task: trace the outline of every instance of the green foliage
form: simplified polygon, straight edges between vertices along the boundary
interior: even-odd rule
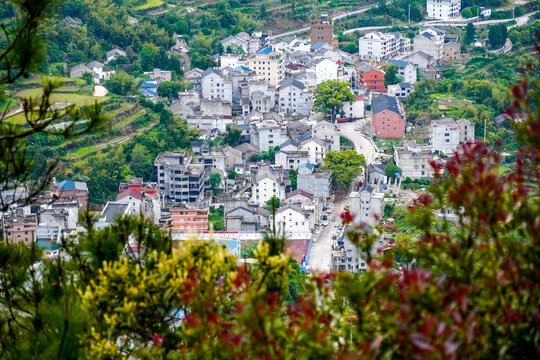
[[[385,168],[385,175],[388,177],[395,177],[396,172],[397,173],[402,174],[402,169],[397,166],[393,161],[390,161]]]
[[[224,138],[224,143],[227,144],[232,147],[239,145],[242,131],[237,127],[233,124],[228,124],[226,128],[227,132],[227,133]]]
[[[136,144],[131,152],[131,158],[129,166],[131,170],[136,177],[140,177],[144,179],[151,179],[153,170],[153,159],[150,154],[148,150],[144,145],[140,144]]]
[[[211,189],[215,192],[222,187],[222,180],[221,176],[219,172],[211,172],[209,178],[209,184]]]
[[[471,43],[475,37],[475,28],[473,24],[472,23],[468,23],[466,27],[466,32],[464,38],[464,43],[467,45]]]
[[[326,115],[331,114],[331,119],[335,120],[336,114],[340,112],[343,106],[342,102],[347,101],[351,102],[354,101],[354,95],[351,90],[348,82],[337,80],[328,80],[321,83],[315,88],[313,98],[314,98],[313,109]]]
[[[106,88],[113,93],[123,96],[130,95],[136,93],[138,85],[135,81],[134,77],[121,70],[120,70],[108,80],[105,84]]]
[[[397,76],[398,70],[398,69],[397,65],[391,64],[387,64],[384,66],[385,74],[384,78],[385,80],[385,87],[388,87],[388,85],[394,85],[399,83],[403,81],[403,79],[402,79]]]
[[[211,207],[209,211],[209,226],[211,223],[211,229],[215,231],[225,231],[224,218],[224,209],[220,208],[216,209]]]
[[[274,211],[272,210],[277,209],[280,207],[280,199],[274,196],[266,202],[266,203],[267,206],[264,208],[270,211]]]
[[[227,47],[226,52],[227,54],[231,54],[244,55],[245,53],[244,49],[241,46],[234,43],[232,43]]]
[[[288,175],[289,179],[291,180],[291,184],[292,190],[296,190],[297,188],[297,183],[298,169],[290,169]]]
[[[507,29],[506,25],[502,24],[499,24],[492,26],[489,28],[488,37],[490,44],[492,48],[498,48],[504,45],[506,41],[508,33],[507,34]]]
[[[363,154],[359,154],[354,150],[350,150],[340,151],[342,152],[335,151],[331,151],[326,154],[324,161],[327,166],[332,172],[333,180],[343,188],[347,190],[355,179],[362,174],[362,168],[366,166],[365,158]]]
[[[260,154],[255,154],[251,157],[250,162],[267,161],[274,162],[275,160],[275,155],[279,150],[279,146],[277,146],[273,148],[268,149],[270,150],[268,151],[264,151]]]
[[[386,218],[386,219],[391,217],[395,207],[395,205],[394,203],[390,204],[391,203],[387,203],[384,205],[383,214],[384,218]]]
[[[470,8],[466,8],[461,11],[462,18],[463,17],[467,19],[472,17],[477,15],[475,14],[474,16],[473,14]]]

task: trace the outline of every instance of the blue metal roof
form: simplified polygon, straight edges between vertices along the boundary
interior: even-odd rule
[[[240,65],[231,70],[231,72],[244,71],[252,71],[252,70],[242,65]]]
[[[316,167],[312,164],[310,163],[306,163],[299,166],[301,169],[301,167],[305,167],[311,170],[312,170]]]
[[[401,68],[406,67],[409,63],[409,62],[402,60],[391,59],[387,61],[389,62],[388,63],[396,65]]]
[[[318,50],[324,46],[326,44],[322,42],[318,42],[314,44],[311,48],[313,50]]]
[[[73,181],[68,180],[64,180],[58,184],[58,188],[61,189],[66,190],[71,189],[75,189],[75,185]]]
[[[261,55],[268,55],[272,53],[274,51],[270,48],[268,47],[266,48],[265,48],[257,52],[256,54]]]

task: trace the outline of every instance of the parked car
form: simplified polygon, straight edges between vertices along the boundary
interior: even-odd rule
[[[335,228],[338,228],[340,226],[338,222],[335,222],[334,225]]]
[[[364,129],[362,125],[358,124],[356,124],[354,128],[355,131],[362,131]]]
[[[335,222],[335,217],[332,217],[331,220],[331,222]]]
[[[327,221],[325,221],[321,224],[324,226],[328,226],[329,222]]]
[[[328,220],[327,215],[323,215],[322,217],[323,221],[324,221]]]
[[[331,208],[329,207],[327,207],[327,213],[331,213]]]

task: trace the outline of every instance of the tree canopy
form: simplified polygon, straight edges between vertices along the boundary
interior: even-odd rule
[[[364,155],[358,153],[354,150],[349,149],[344,151],[329,151],[323,161],[332,172],[333,180],[343,188],[348,189],[356,177],[362,174],[362,170],[366,165]]]
[[[331,115],[331,119],[335,121],[336,114],[339,113],[343,106],[343,102],[346,101],[353,102],[355,98],[350,88],[350,84],[348,82],[337,80],[328,80],[323,82],[316,87],[314,91],[314,97],[313,110],[320,112],[326,115]]]
[[[397,65],[393,64],[388,64],[384,66],[385,74],[384,79],[385,77],[385,86],[398,84],[399,83],[403,81],[403,79],[402,79],[397,76],[398,70],[398,69]]]

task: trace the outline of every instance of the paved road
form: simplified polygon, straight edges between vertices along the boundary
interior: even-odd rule
[[[333,240],[331,236],[339,230],[334,226],[334,222],[341,223],[340,215],[343,211],[344,207],[348,200],[347,198],[331,205],[331,214],[325,213],[328,217],[329,225],[325,227],[320,224],[321,230],[320,234],[318,236],[314,236],[312,244],[308,266],[308,269],[313,273],[321,272],[326,273],[331,270],[332,256],[331,258]],[[335,217],[335,222],[329,221],[333,217]]]
[[[349,12],[340,13],[340,14],[334,16],[333,19],[335,21],[339,20],[343,18],[361,13],[365,12],[371,8],[377,6],[377,3],[361,8],[360,9]],[[273,40],[284,37],[289,36],[308,31],[310,30],[310,26],[292,31],[287,32],[271,36],[268,37],[268,40]]]
[[[354,127],[360,122],[351,122],[349,123],[342,123],[338,124],[342,135],[348,139],[352,142],[355,149],[358,153],[363,154],[368,165],[374,162],[375,156],[378,153],[372,142],[361,132],[354,130]]]
[[[419,23],[420,25],[427,26],[441,26],[462,27],[466,26],[468,22],[464,22],[463,20],[445,20],[443,21],[435,20],[433,21],[424,21]],[[472,22],[474,26],[478,27],[492,25],[501,23],[505,23],[510,21],[513,19],[498,19],[496,20],[489,20],[476,22]],[[539,11],[533,11],[535,12],[528,13],[514,19],[517,23],[514,25],[508,27],[510,28],[517,26],[522,26],[526,24],[531,16],[532,16]]]
[[[346,34],[351,33],[357,31],[364,31],[379,30],[389,28],[391,28],[391,26],[372,26],[368,27],[361,27],[347,30],[342,33]]]

